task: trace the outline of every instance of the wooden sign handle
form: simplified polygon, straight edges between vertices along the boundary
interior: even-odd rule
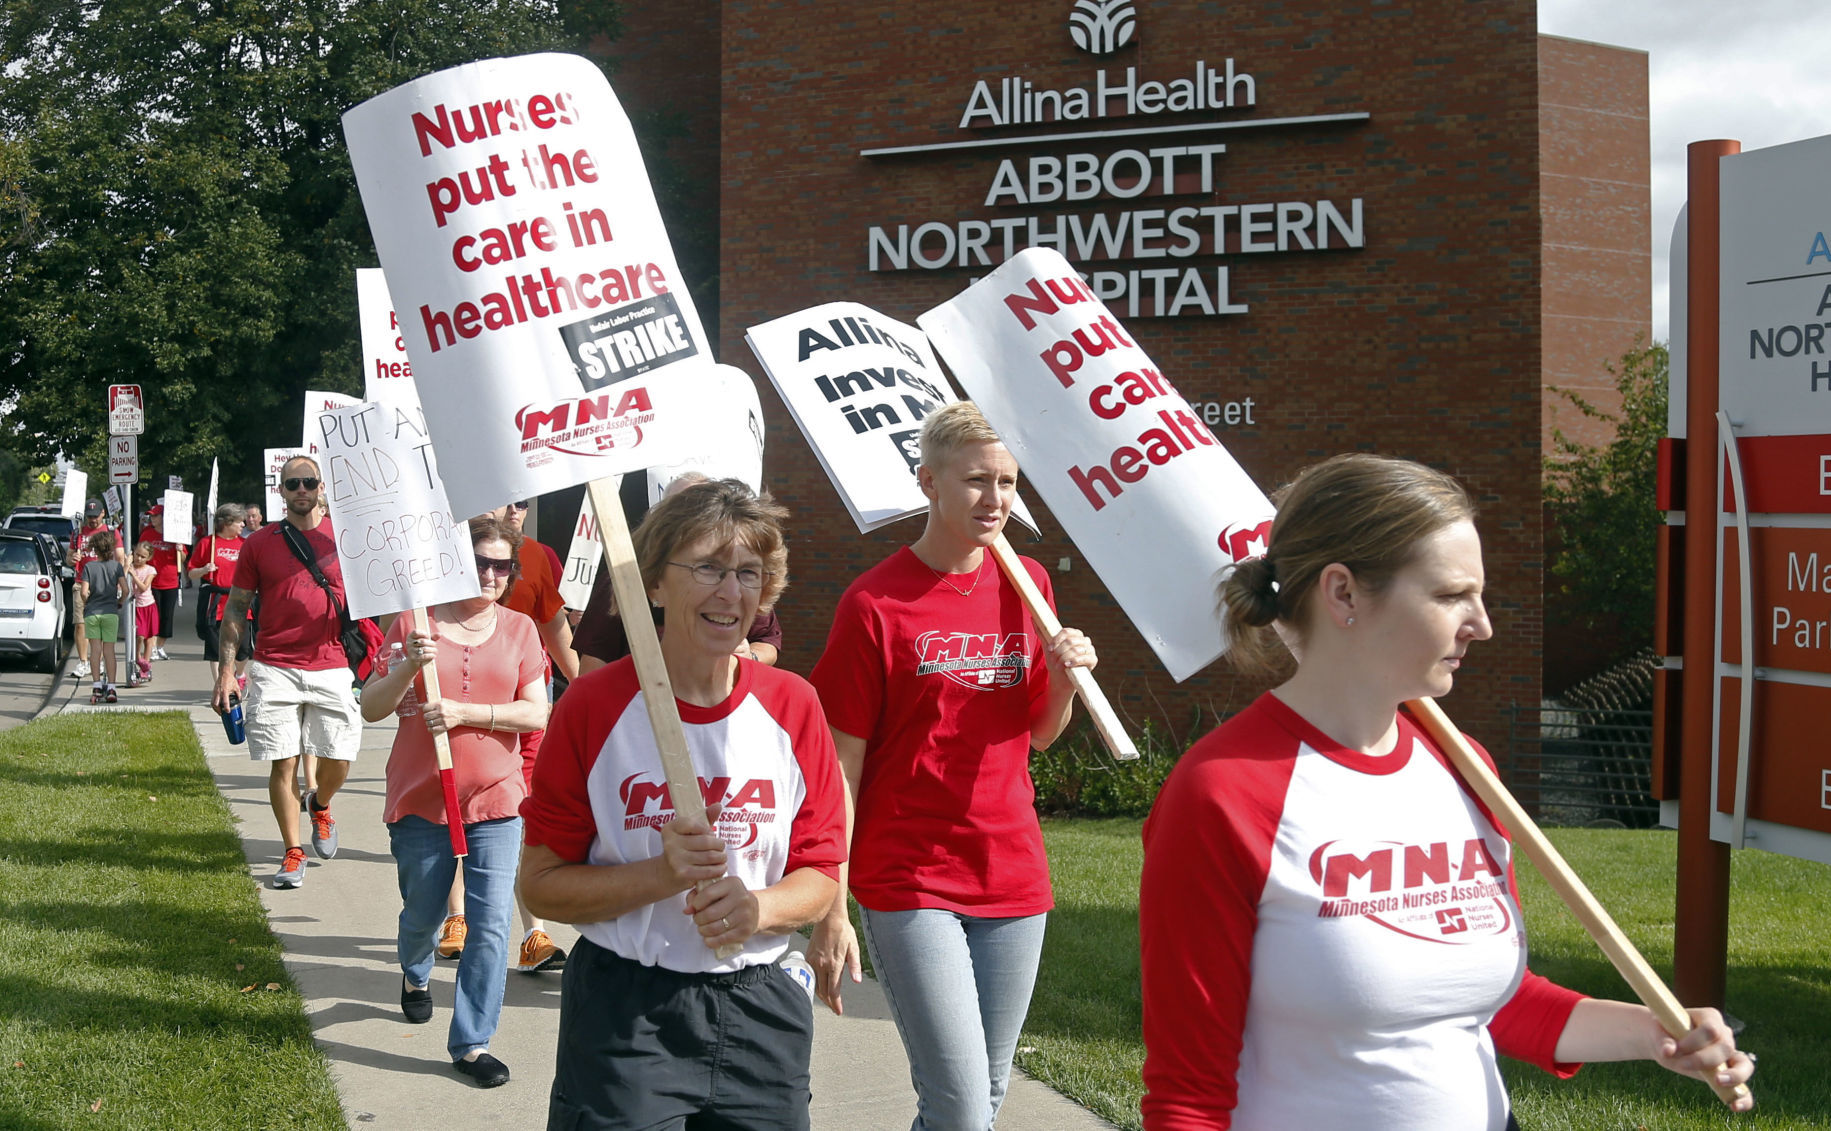
[[[705,805],[652,618],[648,615],[649,601],[635,556],[626,519],[616,487],[609,478],[590,481],[588,491],[597,520],[599,536],[618,612],[630,649],[676,818],[705,818]],[[726,944],[715,951],[719,959],[729,959],[742,951],[740,944]]]
[[[1486,763],[1465,740],[1432,698],[1419,698],[1406,705],[1435,742],[1443,749],[1468,784],[1501,822],[1537,868],[1669,1035],[1680,1039],[1694,1027],[1685,1009]],[[1727,1105],[1749,1094],[1746,1085],[1724,1086],[1710,1080],[1710,1086]]]
[[[462,858],[468,855],[467,838],[456,788],[455,773],[448,733],[432,734],[447,819],[448,833],[454,857]],[[436,661],[418,670],[424,680],[428,701],[441,698]],[[409,632],[417,629],[432,636],[431,621],[426,608],[416,606],[412,611]],[[403,695],[412,692],[411,678]]]
[[[1071,684],[1084,703],[1099,735],[1117,760],[1138,759],[1139,753],[1089,669],[1071,666],[1067,671]],[[1062,630],[1062,625],[1006,538],[1001,532],[992,545],[992,552],[1007,581],[1017,590],[1041,633],[1049,640]]]

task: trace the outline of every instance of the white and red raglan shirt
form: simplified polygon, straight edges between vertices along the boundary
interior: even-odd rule
[[[724,702],[707,708],[676,700],[705,802],[722,805],[716,828],[728,847],[728,871],[757,891],[802,868],[813,868],[836,880],[845,855],[842,781],[831,737],[814,690],[798,675],[740,659],[734,689]],[[633,662],[627,657],[574,681],[553,712],[534,771],[531,793],[521,808],[527,845],[545,845],[569,862],[616,866],[661,855],[661,828],[674,818],[674,810]],[[685,908],[687,892],[604,921],[576,925],[583,936],[627,959],[684,973],[725,972],[778,960],[788,948],[788,934],[753,935],[731,959],[722,960],[706,945]]]
[[[1053,899],[1029,766],[1032,711],[1049,686],[1043,642],[1022,602],[988,554],[975,580],[949,575],[963,595],[905,546],[855,580],[840,600],[822,656],[810,676],[833,728],[866,741],[851,844],[849,889],[863,907],[882,912],[937,908],[985,918],[1030,916],[1051,910]],[[1047,574],[1035,561],[1020,559],[1047,599],[1051,593]]]
[[[1145,825],[1140,914],[1147,1129],[1261,1131],[1503,1131],[1510,1110],[1495,1050],[1567,1076],[1578,1066],[1553,1063],[1556,1041],[1580,996],[1530,973],[1507,836],[1408,717],[1400,715],[1397,746],[1383,757],[1343,749],[1270,693],[1195,744],[1172,771]]]

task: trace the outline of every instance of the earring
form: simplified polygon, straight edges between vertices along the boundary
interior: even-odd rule
[[[1346,623],[1347,626],[1353,626],[1355,622],[1355,618],[1351,616],[1347,618]]]

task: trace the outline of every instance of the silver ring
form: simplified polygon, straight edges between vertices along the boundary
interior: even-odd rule
[[[1746,1058],[1751,1062],[1757,1062],[1758,1058],[1757,1054],[1751,1051],[1746,1050],[1742,1050]]]
[[[721,927],[721,933],[730,931],[730,925],[728,917],[722,917],[720,921]]]

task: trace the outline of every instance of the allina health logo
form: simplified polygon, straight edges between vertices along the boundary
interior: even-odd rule
[[[1135,9],[1131,0],[1077,0],[1069,17],[1069,31],[1077,46],[1094,55],[1109,55],[1130,43],[1136,31]]]

